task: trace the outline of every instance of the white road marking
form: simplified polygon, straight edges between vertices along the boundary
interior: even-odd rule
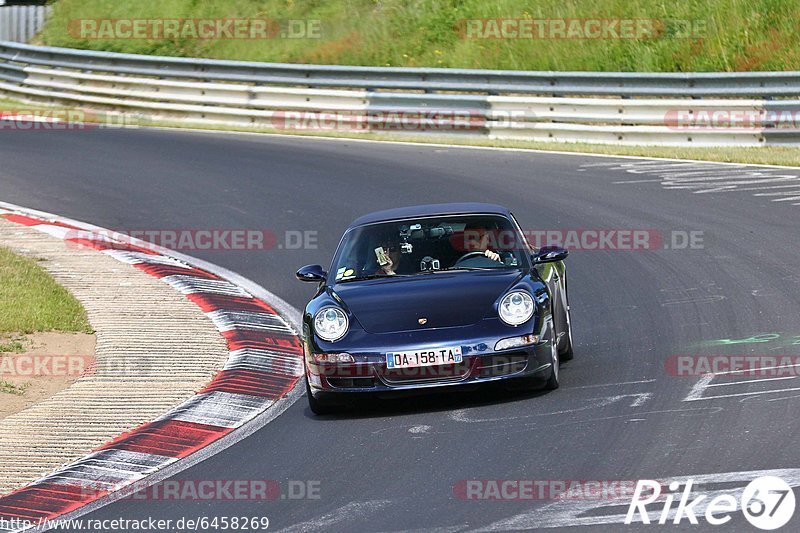
[[[621,498],[602,501],[589,501],[559,500],[490,524],[476,531],[485,532],[523,530],[577,526],[593,526],[611,524],[623,525],[631,499],[629,495]],[[709,501],[718,495],[728,494],[739,500],[746,485],[754,479],[764,476],[773,476],[781,478],[794,488],[800,486],[800,468],[788,468],[786,469],[762,470],[670,477],[665,479],[657,476],[652,479],[659,479],[664,487],[675,481],[682,486],[690,479],[694,482],[692,498],[701,495],[707,496],[694,506],[695,514],[701,521]],[[663,493],[652,505],[653,511],[648,512],[651,522],[658,522],[667,494]],[[674,518],[678,505],[673,503],[668,514],[669,521]],[[738,511],[732,520],[743,519]],[[723,484],[728,485],[723,488],[709,488]],[[633,519],[640,523],[640,518],[637,513]]]
[[[239,136],[274,137],[288,139],[294,142],[315,141],[350,143],[380,144],[406,146],[418,149],[427,148],[444,148],[456,150],[479,151],[494,151],[523,154],[547,154],[577,157],[587,157],[614,160],[583,166],[611,166],[618,165],[620,160],[625,161],[645,162],[665,164],[671,163],[686,164],[711,164],[723,167],[742,167],[797,170],[796,167],[785,165],[751,164],[743,163],[719,162],[647,156],[608,154],[575,151],[485,146],[458,144],[372,139],[367,139],[355,137],[336,137],[317,135],[254,132],[244,131],[231,131],[197,128],[158,126],[130,126],[122,125],[123,128],[158,130],[172,132],[208,134],[212,136]]]
[[[710,374],[704,375],[698,380],[684,399],[684,402],[697,400],[701,398],[703,393],[706,389],[708,384],[714,379],[714,375]]]
[[[789,376],[785,377],[767,378],[740,381],[736,381],[721,383],[716,383],[707,385],[707,388],[714,387],[729,386],[733,385],[746,384],[761,382],[767,382],[781,380],[794,379],[798,376]]]
[[[795,364],[787,365],[781,365],[762,367],[758,367],[758,371],[779,369],[788,368],[800,367],[800,363]],[[722,375],[726,375],[739,374],[747,372],[752,372],[754,369],[739,369],[741,370],[723,371],[712,373],[715,376]]]
[[[614,184],[630,184],[645,183],[660,182],[663,180],[659,179],[643,179],[639,180],[627,180],[617,181],[611,182]]]
[[[800,170],[792,169],[795,173],[789,173],[775,166],[771,168],[740,164],[724,164],[709,162],[675,162],[650,160],[631,162],[608,162],[584,164],[581,168],[602,167],[637,175],[652,175],[658,178],[654,180],[645,179],[639,180],[616,180],[614,184],[640,183],[658,180],[665,189],[677,189],[688,190],[696,194],[706,194],[722,192],[745,191],[753,192],[754,196],[767,197],[773,202],[800,202]],[[777,192],[762,192],[781,187],[788,190]]]
[[[795,387],[793,388],[779,389],[753,392],[737,393],[733,394],[719,395],[689,399],[684,399],[683,402],[690,401],[710,400],[748,396],[754,396],[795,391],[800,391],[800,387]]]
[[[744,385],[752,383],[778,381],[780,380],[793,379],[798,376],[794,376],[771,378],[765,378],[712,384],[713,379],[718,376],[725,375],[736,375],[753,371],[753,369],[739,369],[741,370],[724,371],[706,374],[700,377],[687,395],[682,401],[686,402],[741,397],[748,397],[800,390],[800,387],[776,389],[727,394],[711,396],[703,396],[704,392],[712,387],[735,385]],[[773,370],[800,367],[800,363],[788,365],[779,365],[764,367],[759,367],[757,371]]]
[[[630,407],[638,407],[642,405],[651,399],[652,399],[653,393],[644,393],[638,395],[630,405]]]

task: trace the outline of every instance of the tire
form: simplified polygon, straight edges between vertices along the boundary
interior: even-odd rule
[[[569,306],[569,298],[567,290],[567,281],[565,276],[564,283],[564,288],[566,295],[567,307],[565,312],[567,328],[566,334],[567,340],[567,347],[561,351],[559,355],[561,361],[568,361],[574,358],[573,345],[571,319],[571,314]]]
[[[569,307],[566,311],[567,335],[567,346],[559,353],[559,357],[561,361],[568,361],[574,358],[571,321],[570,312]]]
[[[316,415],[325,415],[337,413],[337,407],[314,398],[311,392],[307,376],[306,378],[306,394],[310,410]]]
[[[551,357],[552,361],[551,371],[544,387],[545,390],[554,390],[559,388],[559,369],[560,359],[556,341],[554,338],[551,342]],[[555,337],[554,333],[553,337]]]

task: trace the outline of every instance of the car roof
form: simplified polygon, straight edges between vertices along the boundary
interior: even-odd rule
[[[499,204],[477,203],[452,203],[430,204],[396,208],[374,212],[360,217],[350,224],[351,228],[368,224],[393,220],[431,216],[466,214],[495,214],[508,217],[510,213],[508,209]]]

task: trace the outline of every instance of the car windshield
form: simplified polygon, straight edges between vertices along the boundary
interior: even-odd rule
[[[526,256],[528,248],[510,220],[505,217],[496,215],[459,215],[411,219],[366,225],[354,228],[346,233],[335,256],[331,270],[336,282],[387,276],[409,276],[434,273],[440,271],[517,268],[528,264]]]

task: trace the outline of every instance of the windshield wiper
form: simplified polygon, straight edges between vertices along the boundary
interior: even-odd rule
[[[447,268],[437,270],[440,271],[456,271],[460,270],[467,271],[490,270],[496,269],[501,267],[449,267]]]
[[[400,275],[396,274],[395,275],[383,274],[371,274],[365,275],[355,277],[351,277],[343,279],[338,280],[337,283],[367,280],[379,278],[390,278],[405,277],[404,275]]]

